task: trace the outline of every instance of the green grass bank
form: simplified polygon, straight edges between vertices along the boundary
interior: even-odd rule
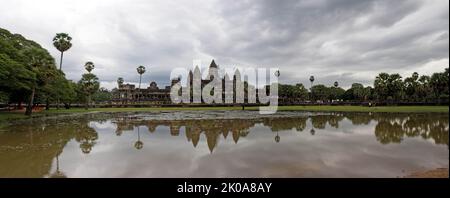
[[[383,106],[377,107],[355,106],[327,106],[279,106],[278,111],[303,111],[326,112],[379,112],[402,113],[449,113],[449,106]],[[242,110],[242,107],[146,107],[144,108],[92,108],[87,110],[83,108],[60,109],[60,110],[53,109],[45,111],[32,113],[34,114],[30,117],[37,117],[61,114],[79,113],[98,112],[134,112],[157,111],[190,111],[201,110],[205,111],[212,110]],[[18,119],[29,118],[29,116],[25,116],[22,112],[0,112],[0,121],[4,121],[12,119]],[[258,107],[245,107],[245,110],[258,110]]]

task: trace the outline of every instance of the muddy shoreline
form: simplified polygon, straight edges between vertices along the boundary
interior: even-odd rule
[[[412,173],[409,175],[405,177],[407,178],[449,178],[449,169],[447,168],[436,168],[438,169],[424,171],[420,171]]]

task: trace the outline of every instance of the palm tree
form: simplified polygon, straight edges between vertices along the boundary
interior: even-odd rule
[[[142,74],[145,73],[146,70],[145,67],[141,65],[141,67],[140,65],[137,69],[138,74],[140,75],[139,86],[138,101],[138,103],[140,99],[141,85]]]
[[[314,76],[310,76],[309,81],[310,79],[311,85],[310,89],[311,93],[311,102],[313,99],[313,94],[312,89],[313,83],[315,79]]]
[[[309,79],[311,83],[311,88],[312,88],[314,80],[315,80],[314,76],[310,76],[310,79]]]
[[[94,63],[90,61],[89,61],[87,63],[86,61],[84,68],[85,66],[86,71],[87,70],[90,74],[91,72],[95,67]]]
[[[90,72],[95,68],[94,62],[89,61],[87,62],[86,62],[84,67],[88,72],[87,74],[83,74],[82,77],[82,78],[79,83],[80,83],[84,91],[87,95],[87,103],[85,108],[88,109],[90,105],[91,97],[91,95],[95,93],[99,88],[99,86],[98,77]]]
[[[280,71],[278,70],[276,71],[275,71],[274,75],[277,77],[281,76],[280,75]]]
[[[120,77],[117,79],[118,87],[119,88],[123,85],[124,81],[125,80],[121,77]]]
[[[123,87],[124,79],[121,77],[120,77],[117,79],[118,89],[121,89],[122,85]],[[118,95],[120,100],[121,100],[121,101],[123,105],[122,97],[122,93],[121,95],[120,91]]]
[[[72,38],[66,33],[57,33],[55,37],[53,39],[53,44],[57,50],[61,52],[60,61],[60,66],[59,70],[63,69],[62,68],[63,53],[69,49],[70,49],[72,45],[71,42]]]

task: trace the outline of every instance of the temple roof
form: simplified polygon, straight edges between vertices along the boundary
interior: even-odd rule
[[[213,59],[210,65],[210,68],[218,68],[218,67],[215,62],[214,59]]]

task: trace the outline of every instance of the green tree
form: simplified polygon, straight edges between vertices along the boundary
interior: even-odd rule
[[[404,86],[403,84],[402,77],[398,74],[391,74],[389,78],[389,90],[390,94],[393,98],[395,101],[399,101],[402,99],[403,95]]]
[[[293,87],[293,97],[298,101],[303,101],[307,99],[308,97],[308,91],[304,86],[303,84],[299,83],[294,86],[296,87]]]
[[[20,108],[23,101],[28,100],[33,88],[36,88],[36,82],[38,77],[35,70],[31,65],[32,60],[31,59],[32,51],[41,51],[40,56],[43,59],[53,60],[49,53],[34,41],[28,40],[19,34],[13,34],[4,29],[0,28],[0,91],[3,98],[6,102],[17,102]]]
[[[49,109],[50,103],[56,102],[58,103],[60,99],[61,100],[62,100],[64,104],[67,99],[68,98],[72,97],[71,93],[73,93],[73,90],[71,90],[68,84],[69,81],[66,79],[64,73],[61,71],[56,69],[56,67],[52,70],[52,73],[45,78],[45,85],[39,87],[39,91],[38,98],[39,103],[46,103],[46,107],[47,111]]]
[[[81,89],[81,92],[86,95],[86,104],[85,108],[88,109],[90,106],[91,101],[91,97],[99,88],[100,84],[98,81],[98,77],[95,75],[91,73],[85,73],[87,74],[83,74],[82,77],[78,83]]]
[[[112,94],[108,89],[101,87],[103,88],[101,88],[96,92],[95,92],[93,96],[93,100],[97,102],[103,102],[110,101],[112,98]]]
[[[333,86],[335,87],[330,87],[329,89],[330,93],[329,98],[331,100],[336,100],[343,99],[345,91],[345,90],[339,87]]]
[[[423,75],[419,78],[418,83],[417,94],[420,99],[421,102],[427,102],[432,99],[433,99],[432,94],[433,96],[433,90],[430,84],[431,79],[430,76],[424,75]]]
[[[363,100],[365,95],[364,86],[362,84],[358,83],[353,83],[351,87],[351,88],[353,91],[353,95],[356,100],[361,101]]]
[[[77,99],[77,91],[76,93],[77,88],[77,84],[74,82],[70,80],[65,80],[64,83],[66,88],[64,88],[65,91],[63,95],[62,100],[64,104],[66,109],[68,109],[70,108],[72,103],[77,102],[76,97]]]
[[[22,63],[12,59],[5,54],[0,54],[0,88],[6,97],[8,95],[8,101],[12,93],[21,90],[31,90],[35,79],[35,75],[33,71],[27,69]]]
[[[49,56],[47,51],[37,48],[31,48],[24,50],[25,56],[29,58],[29,64],[28,69],[34,73],[35,79],[32,83],[31,90],[29,97],[28,104],[24,115],[32,115],[32,109],[34,102],[36,91],[40,87],[45,86],[50,80],[54,79],[57,72],[55,67],[53,58]]]
[[[438,103],[441,103],[443,99],[444,100],[448,103],[449,95],[449,70],[447,67],[444,72],[436,73],[434,73],[431,77],[430,81],[430,85],[433,91],[435,99]]]
[[[311,95],[312,95],[314,100],[318,100],[327,101],[330,97],[330,88],[329,88],[325,86],[320,84],[318,85],[314,85],[311,89]]]
[[[385,101],[388,100],[391,102],[394,101],[398,101],[402,100],[404,87],[403,83],[402,78],[399,74],[393,74],[381,73],[375,78],[374,85],[374,91],[377,98],[379,100]]]
[[[409,101],[412,101],[417,102],[419,99],[418,92],[419,94],[419,74],[416,72],[414,72],[411,77],[408,77],[404,79],[404,87],[406,99]]]

